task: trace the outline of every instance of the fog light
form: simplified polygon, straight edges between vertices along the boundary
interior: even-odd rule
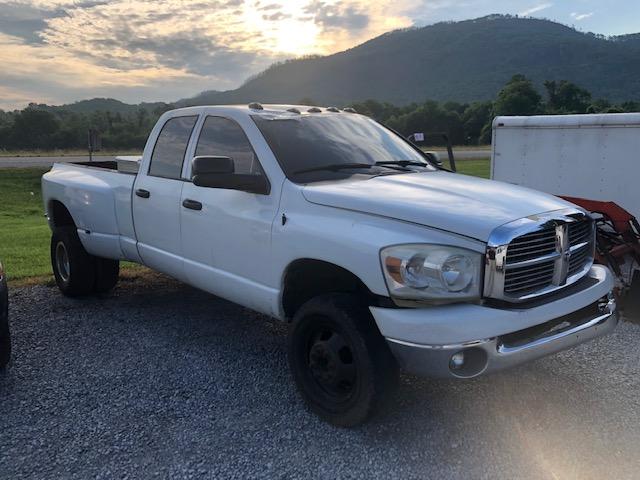
[[[460,351],[451,356],[450,363],[450,367],[452,370],[456,370],[461,368],[464,366],[465,360],[465,355],[463,351]]]

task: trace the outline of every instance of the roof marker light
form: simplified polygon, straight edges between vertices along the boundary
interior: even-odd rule
[[[287,109],[287,111],[293,113],[297,114],[301,114],[301,111],[297,108],[294,107]]]
[[[343,111],[349,113],[357,113],[357,112],[354,108],[350,107],[345,107],[347,108],[343,108]]]
[[[329,112],[336,113],[340,113],[340,110],[338,108],[334,107],[328,107],[326,110]]]
[[[253,102],[249,104],[248,107],[249,108],[253,110],[264,110],[263,106],[259,103],[257,102]]]
[[[308,113],[320,113],[323,111],[320,108],[316,107],[312,107],[307,110]]]

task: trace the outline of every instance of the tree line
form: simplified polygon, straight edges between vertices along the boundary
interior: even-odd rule
[[[640,102],[630,101],[615,105],[603,99],[593,99],[591,93],[575,84],[565,80],[544,82],[544,96],[540,94],[532,82],[523,75],[515,75],[502,89],[495,100],[470,103],[444,102],[427,101],[420,104],[416,103],[401,107],[370,100],[353,104],[357,111],[370,116],[407,136],[417,132],[447,133],[454,145],[487,145],[491,143],[492,121],[495,116],[514,115],[613,113],[640,112]]]
[[[505,115],[606,113],[640,112],[640,102],[630,101],[615,105],[603,99],[593,99],[591,93],[575,84],[566,80],[544,82],[544,94],[540,93],[531,81],[522,75],[515,75],[498,94],[495,100],[466,103],[428,101],[401,106],[369,100],[350,105],[359,112],[370,116],[405,135],[418,132],[431,133],[447,133],[452,143],[458,145],[470,145],[487,144],[491,143],[491,123],[494,116]],[[27,150],[82,149],[87,148],[87,132],[90,128],[100,131],[104,150],[140,150],[144,147],[148,134],[161,114],[175,106],[168,104],[154,104],[153,109],[142,106],[123,112],[100,111],[88,112],[79,112],[59,107],[31,104],[24,109],[7,112],[0,110],[0,150]],[[312,99],[302,99],[301,104],[315,104]]]

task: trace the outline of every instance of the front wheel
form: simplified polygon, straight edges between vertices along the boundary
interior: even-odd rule
[[[386,403],[396,388],[398,381],[398,367],[384,339],[379,332],[367,308],[354,296],[343,294],[331,294],[314,298],[302,306],[294,317],[294,323],[289,339],[289,363],[297,386],[303,398],[312,411],[331,424],[342,427],[352,427],[365,422]]]

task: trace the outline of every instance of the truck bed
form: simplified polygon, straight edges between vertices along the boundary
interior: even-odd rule
[[[135,172],[125,172],[120,169],[117,161],[101,161],[97,162],[55,163],[51,171],[42,177],[42,190],[48,214],[55,208],[56,202],[68,210],[73,219],[84,247],[89,253],[106,258],[138,260],[132,213],[132,190],[136,177]]]
[[[118,156],[114,160],[94,161],[74,162],[70,162],[71,164],[85,167],[110,170],[128,174],[137,174],[139,167],[141,157],[137,156]]]

